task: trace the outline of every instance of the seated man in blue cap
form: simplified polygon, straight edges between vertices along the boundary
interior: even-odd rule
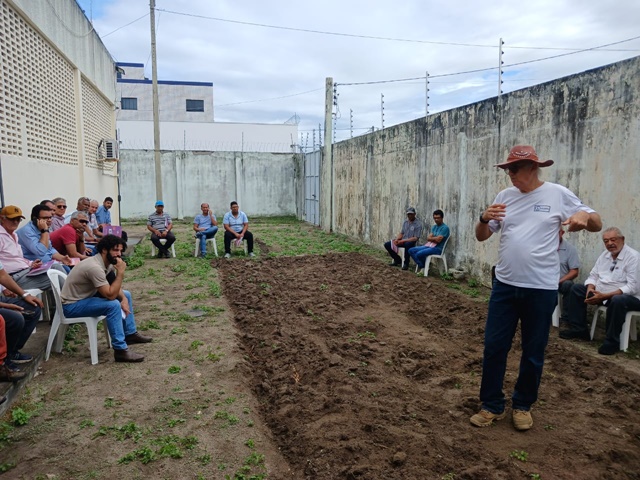
[[[158,250],[157,258],[170,258],[170,249],[176,239],[173,233],[171,233],[172,225],[172,221],[170,216],[164,212],[164,205],[163,201],[159,200],[155,204],[155,212],[148,216],[147,228],[151,233],[151,240]],[[167,240],[163,245],[160,240]]]

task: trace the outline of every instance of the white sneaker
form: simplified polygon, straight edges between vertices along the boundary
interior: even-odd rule
[[[249,257],[255,257],[255,255],[252,251],[250,254],[249,252]]]
[[[227,252],[224,256],[224,258],[225,258],[227,259],[231,257],[232,256],[228,253]]]

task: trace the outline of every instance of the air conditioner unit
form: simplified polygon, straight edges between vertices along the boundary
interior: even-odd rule
[[[117,140],[111,139],[104,139],[105,151],[105,160],[118,160],[119,156],[118,153],[118,144]]]

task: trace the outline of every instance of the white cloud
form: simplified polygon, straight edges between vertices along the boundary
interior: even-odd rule
[[[427,69],[433,78],[430,88],[430,112],[437,111],[495,96],[497,88],[497,71],[444,77],[440,75],[498,66],[498,39],[505,39],[504,60],[506,65],[548,57],[567,52],[542,48],[587,48],[638,36],[637,21],[640,16],[640,2],[628,1],[537,0],[533,2],[487,1],[438,2],[430,0],[404,0],[400,2],[351,0],[318,2],[247,0],[189,0],[157,0],[157,41],[159,79],[213,82],[216,120],[226,121],[283,123],[296,112],[301,118],[300,131],[311,130],[324,120],[324,91],[299,96],[216,108],[219,105],[284,96],[322,88],[328,75],[340,84],[425,76]],[[341,113],[338,139],[349,137],[349,109],[353,109],[355,128],[380,127],[380,93],[385,94],[385,126],[408,121],[424,115],[424,81],[364,86],[338,86]],[[505,69],[505,93],[640,54],[640,39],[609,48],[628,51],[585,52]],[[151,76],[149,16],[102,39],[117,61],[147,63],[147,75]],[[78,0],[86,11],[91,7],[97,32],[103,36],[149,12],[147,2],[126,0]],[[476,47],[388,41],[315,34],[217,21],[197,16],[351,34],[482,45]],[[514,48],[524,46],[541,49]]]

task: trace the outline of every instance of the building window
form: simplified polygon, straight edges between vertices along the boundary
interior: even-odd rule
[[[187,99],[186,102],[186,111],[189,112],[204,112],[204,102],[203,100],[199,100]]]
[[[129,97],[124,97],[122,98],[121,99],[121,109],[124,110],[137,110],[137,98]]]

